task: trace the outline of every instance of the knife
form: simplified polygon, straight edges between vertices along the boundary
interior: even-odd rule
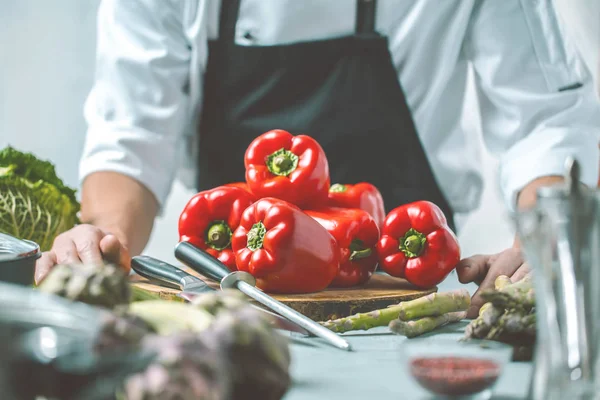
[[[217,291],[208,285],[201,279],[188,273],[177,267],[165,262],[146,255],[132,257],[131,265],[133,270],[141,276],[155,283],[172,288],[181,290],[178,296],[190,302],[195,296],[205,293]],[[250,305],[263,313],[268,314],[274,322],[274,328],[300,333],[306,335],[311,334],[305,329],[279,315],[252,304]]]

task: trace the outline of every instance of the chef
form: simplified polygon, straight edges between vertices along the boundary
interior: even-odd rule
[[[566,156],[573,155],[582,163],[582,183],[593,186],[598,180],[600,108],[590,75],[571,44],[564,38],[551,0],[526,1],[510,0],[225,0],[103,0],[99,8],[95,82],[84,109],[89,128],[80,165],[82,189],[82,224],[56,238],[53,248],[38,261],[36,276],[38,282],[55,263],[94,262],[104,258],[128,266],[130,257],[143,251],[177,174],[194,189],[201,190],[244,179],[243,153],[254,137],[275,128],[315,137],[327,153],[333,183],[368,181],[380,188],[388,211],[401,204],[425,198],[439,205],[452,225],[478,207],[483,187],[478,137],[461,123],[468,68],[473,67],[484,143],[500,160],[499,181],[508,210],[533,205],[536,187],[560,181]],[[516,240],[514,247],[495,255],[479,255],[462,260],[457,268],[460,281],[480,283],[480,289],[490,286],[500,273],[519,280],[527,271]],[[482,302],[476,292],[470,316],[474,316]]]

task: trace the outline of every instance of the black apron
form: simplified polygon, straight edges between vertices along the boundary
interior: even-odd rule
[[[235,30],[240,0],[222,0],[218,40],[209,41],[209,58],[204,80],[204,98],[200,123],[198,190],[206,190],[229,182],[244,181],[245,170],[243,160],[246,148],[258,135],[273,129],[284,129],[295,135],[306,134],[316,139],[323,148],[328,159],[332,183],[357,183],[363,181],[372,183],[381,191],[387,212],[402,204],[419,200],[429,200],[440,207],[454,230],[453,213],[437,183],[419,139],[389,52],[387,38],[375,32],[375,0],[357,0],[356,33],[350,36],[324,40],[272,46],[241,46],[235,44]]]

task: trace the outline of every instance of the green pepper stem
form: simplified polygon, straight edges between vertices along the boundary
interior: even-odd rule
[[[353,261],[369,257],[372,253],[372,248],[366,248],[363,242],[358,239],[354,239],[351,243],[349,247],[351,254],[349,258],[350,261]]]
[[[426,236],[412,228],[405,233],[404,237],[400,238],[400,243],[399,248],[407,257],[411,258],[418,257],[423,251],[427,242]]]
[[[225,221],[213,221],[209,226],[206,232],[206,240],[207,245],[216,250],[222,250],[228,247],[230,244],[232,233],[231,229]]]
[[[255,251],[263,247],[264,237],[266,233],[266,228],[262,222],[257,222],[259,223],[255,223],[247,234],[247,248],[253,251]]]
[[[329,192],[334,193],[341,193],[347,191],[347,185],[337,183],[330,186]]]
[[[267,157],[266,164],[269,171],[275,175],[282,176],[287,176],[293,172],[297,167],[299,159],[297,155],[288,150],[283,148],[271,154]]]

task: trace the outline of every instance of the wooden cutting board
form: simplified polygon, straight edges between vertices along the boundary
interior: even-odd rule
[[[392,304],[396,304],[402,301],[411,300],[437,291],[437,287],[425,290],[416,288],[405,280],[382,274],[375,274],[365,285],[344,289],[328,289],[321,292],[306,294],[274,294],[273,297],[301,313],[316,321],[324,321],[350,315],[361,312],[367,312],[386,307]],[[175,299],[179,290],[161,286],[154,284],[134,274],[131,279],[133,285],[145,290],[156,294],[165,299]],[[189,268],[179,266],[191,274],[202,277]],[[211,286],[217,288],[217,284],[204,278],[202,279]]]

